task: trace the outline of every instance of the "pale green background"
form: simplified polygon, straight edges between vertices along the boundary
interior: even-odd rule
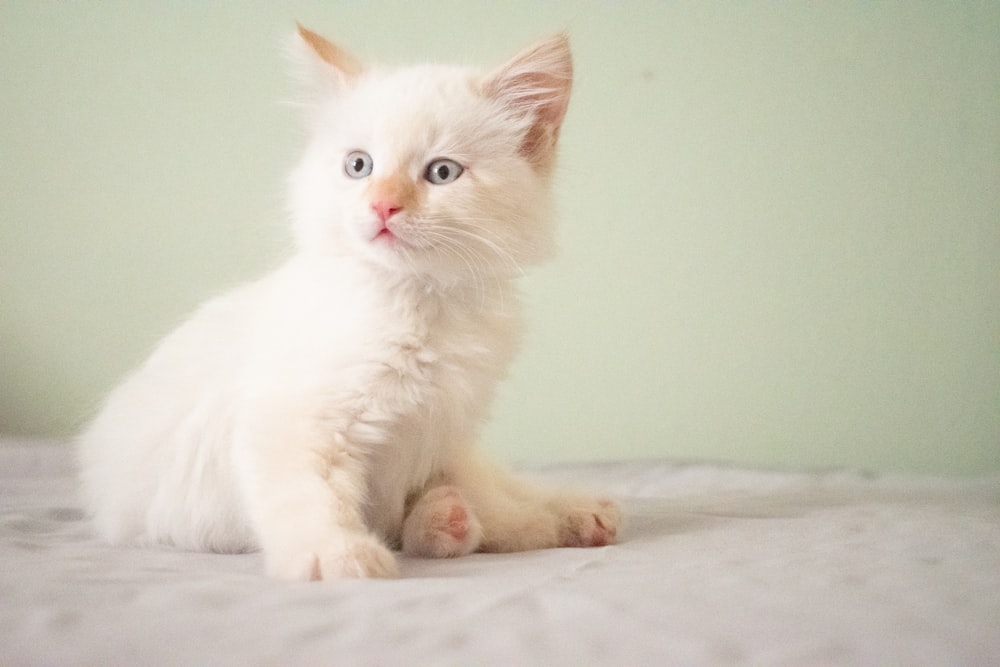
[[[397,62],[429,59],[494,64],[540,35],[566,28],[571,35],[579,74],[564,134],[558,183],[563,253],[525,283],[532,327],[487,435],[496,456],[513,461],[641,457],[718,460],[778,467],[845,466],[970,474],[1000,470],[1000,2],[423,2],[60,3],[1,2],[0,20],[0,432],[60,437],[76,428],[107,390],[202,299],[277,264],[287,251],[283,205],[284,178],[302,144],[285,62],[280,46],[298,20],[368,57]]]

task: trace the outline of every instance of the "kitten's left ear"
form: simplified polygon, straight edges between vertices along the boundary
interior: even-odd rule
[[[338,90],[348,86],[362,74],[363,67],[353,56],[316,33],[311,31],[299,24],[293,47],[295,59],[299,62],[303,74],[309,84],[323,88]]]
[[[526,158],[540,167],[547,168],[552,162],[559,133],[568,105],[571,91],[573,71],[569,40],[565,34],[557,34],[523,51],[488,77],[485,82],[484,91],[486,95],[495,98],[512,107],[518,112],[532,117],[532,124],[519,149]]]

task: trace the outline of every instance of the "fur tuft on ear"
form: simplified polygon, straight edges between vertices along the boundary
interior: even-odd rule
[[[525,157],[540,167],[549,166],[554,156],[554,150],[569,101],[573,75],[572,58],[567,35],[558,33],[521,52],[486,79],[483,90],[486,95],[501,101],[519,113],[531,116],[532,124],[525,136],[520,150]]]
[[[292,48],[293,58],[298,63],[301,76],[307,84],[327,89],[340,89],[356,80],[363,71],[363,66],[351,54],[301,25],[297,23],[297,32],[293,39]]]

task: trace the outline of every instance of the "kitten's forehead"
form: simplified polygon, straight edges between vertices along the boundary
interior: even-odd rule
[[[474,84],[474,75],[465,69],[425,66],[393,70],[382,73],[375,72],[370,79],[360,85],[358,92],[370,105],[389,118],[401,120],[416,113],[428,120],[441,116],[460,113],[479,100]]]
[[[455,66],[431,65],[417,65],[390,69],[374,68],[359,80],[356,89],[360,94],[395,95],[405,98],[430,95],[451,97],[472,95],[479,75],[476,70]]]
[[[401,149],[440,141],[452,142],[483,122],[486,102],[478,88],[478,71],[466,68],[439,66],[417,66],[390,70],[376,70],[366,73],[338,103],[338,129],[357,137],[344,137],[344,140],[388,142]]]

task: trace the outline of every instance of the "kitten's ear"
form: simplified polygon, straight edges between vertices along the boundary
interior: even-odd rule
[[[541,167],[548,167],[554,157],[554,150],[569,101],[573,74],[572,59],[567,36],[563,33],[548,38],[521,52],[507,63],[487,77],[484,88],[485,94],[503,102],[519,113],[531,116],[532,124],[521,145],[521,153],[530,161]]]
[[[363,68],[359,62],[347,52],[319,35],[298,24],[298,29],[293,42],[293,56],[299,66],[300,74],[307,84],[323,89],[339,90],[349,85],[361,75]]]

